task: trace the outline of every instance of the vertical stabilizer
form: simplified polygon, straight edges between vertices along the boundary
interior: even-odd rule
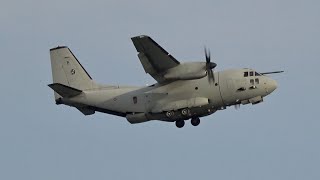
[[[53,83],[57,83],[77,89],[82,90],[86,90],[91,89],[96,87],[96,85],[90,76],[70,50],[68,47],[64,46],[60,47],[56,48],[50,49],[51,67],[52,69]],[[55,94],[55,98],[57,99],[60,97],[56,92]]]

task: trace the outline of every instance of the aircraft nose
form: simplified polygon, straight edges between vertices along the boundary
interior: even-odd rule
[[[277,82],[275,80],[271,79],[270,79],[268,84],[269,88],[267,89],[269,89],[269,93],[272,93],[277,87]]]

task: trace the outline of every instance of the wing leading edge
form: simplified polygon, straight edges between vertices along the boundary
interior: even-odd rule
[[[148,36],[137,36],[131,38],[136,49],[138,53],[138,56],[141,62],[146,73],[150,74],[157,82],[161,83],[165,81],[167,80],[162,76],[166,73],[167,70],[177,66],[181,63],[178,61],[171,55],[159,45],[151,38]]]

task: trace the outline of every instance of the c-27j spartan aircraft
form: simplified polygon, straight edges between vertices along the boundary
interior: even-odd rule
[[[142,35],[131,38],[137,51],[141,63],[146,73],[150,74],[158,83],[148,86],[140,87],[105,85],[99,84],[94,81],[67,46],[60,46],[49,50],[50,54],[53,80],[53,84],[47,85],[54,90],[55,104],[62,104],[75,107],[85,115],[93,115],[96,111],[114,115],[124,117],[132,124],[146,122],[152,120],[158,120],[168,122],[174,122],[179,129],[185,125],[185,121],[191,119],[191,124],[196,127],[200,122],[200,117],[208,116],[219,110],[223,110],[230,106],[238,107],[247,104],[256,104],[263,102],[263,98],[273,92],[277,87],[276,81],[265,75],[268,74],[284,72],[282,71],[260,73],[250,68],[225,70],[218,72],[213,71],[217,63],[211,62],[210,53],[205,47],[205,62],[193,62],[181,63],[148,36]]]

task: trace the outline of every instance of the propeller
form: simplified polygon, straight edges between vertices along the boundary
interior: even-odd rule
[[[211,85],[215,80],[214,74],[212,69],[214,69],[217,65],[216,63],[212,62],[211,61],[211,55],[209,50],[207,50],[206,46],[204,49],[205,53],[206,63],[206,68],[208,79],[208,81]]]

